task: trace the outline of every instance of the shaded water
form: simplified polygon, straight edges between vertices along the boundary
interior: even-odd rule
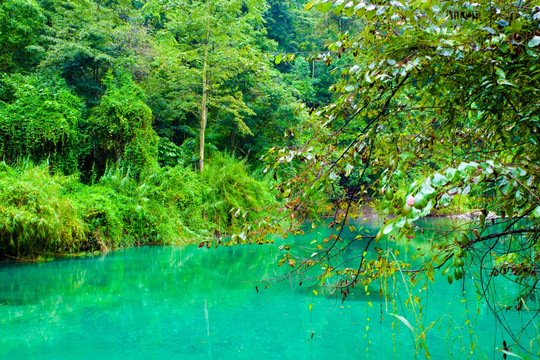
[[[58,260],[40,264],[0,264],[0,359],[320,359],[401,359],[424,358],[423,351],[415,348],[414,337],[409,329],[390,313],[406,317],[416,330],[420,322],[428,326],[432,321],[439,320],[425,335],[433,359],[503,359],[496,349],[508,337],[497,323],[485,303],[476,301],[475,290],[467,281],[450,286],[441,275],[429,287],[429,295],[419,287],[411,290],[411,296],[421,296],[423,308],[421,318],[404,305],[408,296],[404,281],[398,277],[387,297],[380,297],[376,285],[370,296],[354,294],[344,303],[338,298],[322,294],[315,296],[312,289],[291,280],[273,284],[267,289],[256,281],[277,276],[288,270],[275,266],[281,255],[277,244],[273,246],[241,246],[211,250],[194,247],[147,247],[127,249],[96,257]],[[530,350],[538,352],[538,328],[534,323],[520,341]],[[279,241],[310,252],[310,242],[321,233]],[[510,284],[499,283],[499,292],[510,301],[520,290]],[[530,321],[530,313],[506,313],[509,325]],[[376,221],[365,226],[373,231],[380,225]],[[411,255],[404,247],[401,257]],[[413,252],[423,245],[417,243]]]

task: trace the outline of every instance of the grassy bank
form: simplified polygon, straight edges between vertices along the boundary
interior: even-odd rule
[[[128,169],[109,168],[96,184],[82,184],[76,175],[69,176],[51,173],[47,164],[37,165],[27,162],[12,166],[0,162],[0,258],[33,259],[50,255],[104,250],[132,246],[158,244],[184,244],[235,231],[240,225],[235,215],[238,209],[247,214],[243,221],[254,220],[264,214],[260,209],[272,202],[269,184],[251,177],[244,162],[217,153],[202,174],[181,166],[161,168],[136,178],[132,177]]]

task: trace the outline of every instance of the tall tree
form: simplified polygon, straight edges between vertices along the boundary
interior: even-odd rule
[[[79,95],[84,97],[90,106],[95,106],[105,91],[104,80],[109,70],[114,69],[129,69],[139,81],[148,71],[150,59],[149,53],[151,47],[150,38],[145,28],[145,19],[141,16],[141,12],[134,7],[131,1],[107,1],[85,0],[78,1],[66,0],[40,0],[47,19],[47,28],[45,32],[44,56],[40,65],[60,72],[68,84],[74,88]]]
[[[173,98],[172,105],[187,116],[196,116],[199,120],[199,171],[204,170],[205,134],[210,114],[216,121],[218,117],[231,117],[243,134],[252,134],[244,121],[244,117],[252,112],[243,99],[242,92],[233,91],[222,85],[244,72],[257,71],[261,63],[268,61],[266,56],[261,53],[261,42],[263,31],[262,16],[266,6],[264,2],[235,0],[219,1],[214,0],[200,1],[169,0],[161,3],[161,10],[166,18],[165,29],[158,32],[159,46],[156,67],[159,76],[166,84],[169,97]],[[152,12],[156,14],[154,3]]]
[[[11,0],[0,3],[0,42],[2,45],[0,52],[0,72],[4,73],[8,73],[20,71],[26,71],[38,64],[42,50],[42,41],[41,37],[45,29],[45,17],[42,9],[36,1],[28,1]]]

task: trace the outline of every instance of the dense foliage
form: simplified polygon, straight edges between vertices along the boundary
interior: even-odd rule
[[[40,254],[98,250],[142,244],[199,241],[214,235],[232,233],[243,222],[261,217],[257,212],[275,201],[268,189],[270,185],[256,178],[259,157],[273,145],[291,143],[282,136],[286,130],[304,120],[306,114],[294,112],[299,98],[296,91],[284,82],[284,76],[271,62],[278,45],[268,36],[265,25],[273,16],[265,2],[229,0],[225,2],[172,0],[168,1],[108,1],[10,0],[0,3],[0,151],[3,161],[3,217],[1,257],[31,258]],[[207,169],[199,177],[193,171]]]
[[[78,170],[79,142],[78,131],[82,116],[82,101],[71,93],[67,87],[64,80],[53,74],[38,73],[25,76],[18,74],[5,78],[3,83],[5,87],[4,96],[10,98],[10,102],[0,102],[0,148],[4,158],[12,160],[19,158],[30,157],[37,161],[50,160],[54,166],[67,173],[72,173]]]
[[[476,282],[479,298],[487,303],[509,332],[501,307],[507,311],[530,311],[533,317],[538,315],[538,293],[540,281],[540,147],[539,88],[540,8],[530,1],[481,1],[474,3],[455,1],[382,1],[378,2],[317,0],[306,4],[308,8],[360,21],[360,29],[341,32],[318,58],[333,66],[340,79],[331,89],[339,96],[328,106],[316,109],[307,127],[296,133],[310,134],[303,146],[271,150],[269,170],[285,163],[299,163],[298,174],[279,186],[286,205],[277,210],[286,218],[302,223],[328,210],[312,200],[315,193],[326,192],[336,199],[331,236],[319,241],[319,250],[308,258],[298,258],[294,252],[285,254],[284,261],[301,273],[314,268],[319,269],[319,281],[332,283],[345,299],[353,286],[363,286],[401,271],[414,284],[424,284],[441,272],[449,283],[466,280]],[[421,239],[424,230],[416,222],[427,215],[448,212],[447,207],[469,212],[458,227],[440,232],[428,252],[420,251],[407,261],[397,260],[395,251],[400,243]],[[366,234],[348,221],[363,215],[361,205],[368,196],[375,201],[378,211],[387,214],[385,224],[378,234]],[[519,284],[522,292],[510,303],[501,301],[491,287],[499,275]],[[520,333],[531,322],[524,320],[523,328],[513,333],[512,348],[522,354],[533,354],[538,345],[519,343]],[[357,242],[375,256],[347,259],[343,250]],[[263,221],[265,231],[252,231],[256,240],[278,229],[272,221]],[[425,337],[418,335],[416,342],[419,351],[430,357]],[[352,242],[344,241],[341,235],[347,226],[358,235]],[[416,318],[417,334],[425,334],[431,327]],[[382,238],[390,239],[388,249],[374,251]],[[409,299],[421,314],[420,298]],[[348,58],[348,63],[338,63],[339,58]],[[297,226],[284,231],[299,232]]]
[[[250,177],[244,163],[224,155],[219,155],[210,161],[204,176],[200,176],[193,170],[179,166],[171,168],[156,168],[151,172],[137,177],[129,168],[109,168],[96,184],[89,185],[81,184],[75,176],[51,175],[47,165],[36,166],[28,162],[20,162],[14,167],[0,162],[0,255],[15,258],[43,256],[64,253],[99,251],[130,246],[157,244],[182,244],[205,240],[212,236],[236,231],[243,222],[257,220],[257,212],[271,200],[268,185]],[[250,213],[237,219],[239,211]]]

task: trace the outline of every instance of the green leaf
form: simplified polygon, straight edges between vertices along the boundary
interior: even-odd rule
[[[403,171],[402,171],[398,169],[398,170],[395,171],[393,176],[394,176],[395,179],[400,179],[404,177],[404,175]]]
[[[445,206],[449,205],[452,199],[451,198],[446,192],[445,195],[444,193],[439,201],[439,203],[441,206]]]
[[[533,36],[533,38],[528,42],[527,46],[530,48],[538,46],[540,43],[540,36]]]
[[[275,58],[275,63],[277,64],[281,63],[282,59],[282,55],[280,54],[278,54]]]
[[[322,12],[328,12],[331,8],[333,3],[329,1],[325,3],[321,3],[317,5],[317,10],[321,11]]]
[[[540,206],[539,206],[535,208],[531,214],[531,218],[540,218]]]
[[[472,163],[465,162],[461,162],[457,169],[457,170],[467,175],[471,175],[474,171],[476,169],[477,163],[471,162]]]
[[[383,234],[386,235],[392,231],[393,227],[393,223],[389,224],[383,228]]]
[[[496,71],[497,75],[501,78],[504,78],[505,80],[506,76],[504,72],[501,68],[497,68]]]
[[[517,32],[521,30],[522,28],[522,24],[520,19],[514,19],[516,20],[512,20],[511,25],[513,31]]]
[[[399,158],[405,162],[410,160],[414,158],[414,154],[413,154],[410,152],[406,151],[399,154]]]
[[[502,349],[501,348],[501,352],[509,356],[510,356],[522,359],[522,357],[516,354],[506,350]]]
[[[445,185],[447,182],[448,184],[448,179],[444,175],[437,173],[436,173],[433,175],[432,184],[435,188]]]
[[[436,193],[436,190],[428,183],[424,183],[420,191],[421,194],[428,198],[432,197],[432,195]]]
[[[454,180],[455,176],[457,172],[458,171],[454,168],[448,168],[445,172],[445,174],[448,180],[450,181]]]
[[[407,218],[402,216],[397,218],[398,219],[395,224],[395,227],[398,228],[402,228],[405,224],[407,220]]]

